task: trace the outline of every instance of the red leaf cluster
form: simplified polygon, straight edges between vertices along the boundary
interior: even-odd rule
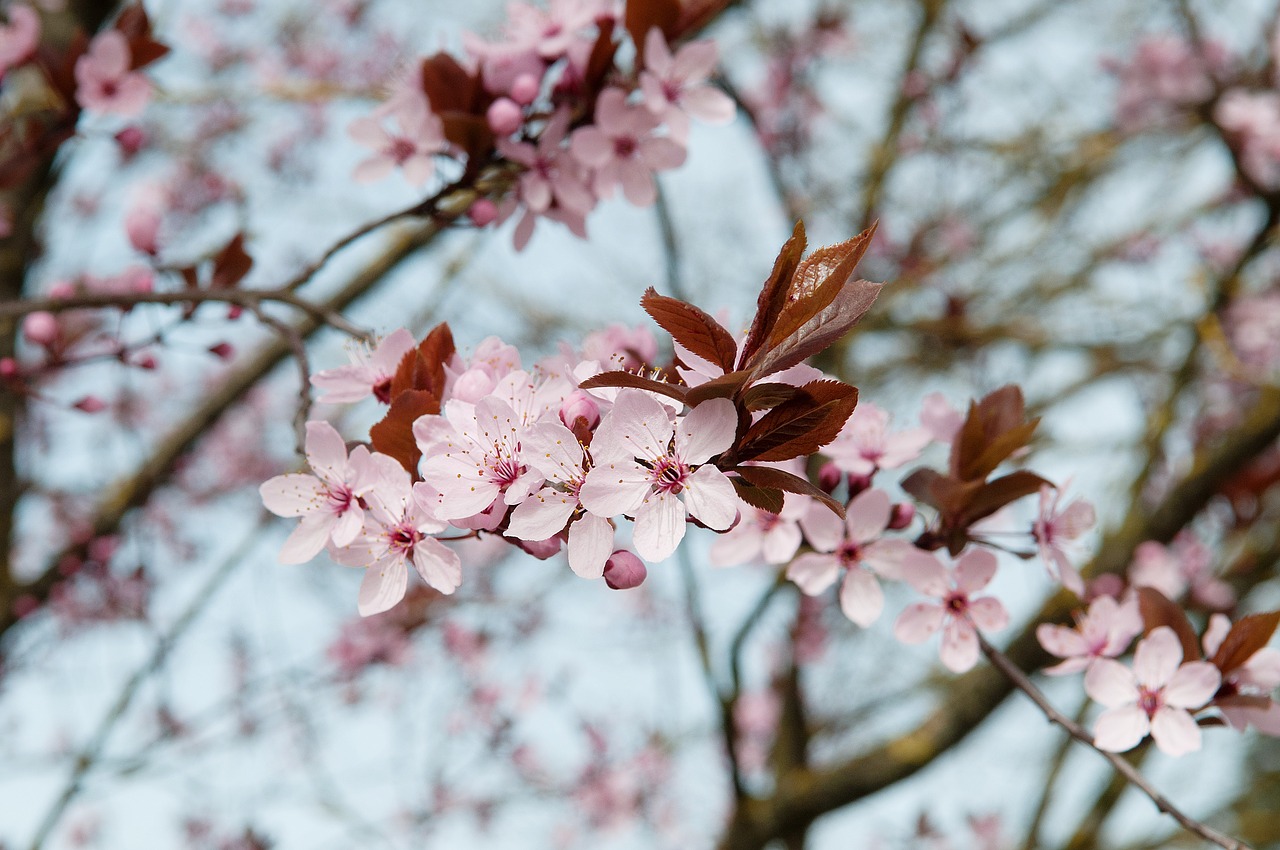
[[[455,345],[447,323],[441,323],[431,330],[418,346],[403,357],[391,382],[388,395],[390,407],[385,416],[371,428],[370,437],[373,450],[394,457],[415,479],[421,454],[412,431],[413,422],[420,416],[440,413],[445,381],[444,365],[455,353]]]

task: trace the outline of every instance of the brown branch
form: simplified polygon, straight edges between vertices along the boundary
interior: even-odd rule
[[[1102,755],[1126,781],[1146,795],[1160,811],[1169,815],[1188,831],[1227,850],[1250,850],[1246,844],[1217,831],[1184,813],[1149,783],[1137,769],[1124,758],[1115,753],[1100,749],[1094,744],[1092,735],[1084,728],[1056,710],[1023,671],[979,634],[978,639],[983,653],[1000,672],[1035,703],[1050,721],[1060,726],[1073,738]]]

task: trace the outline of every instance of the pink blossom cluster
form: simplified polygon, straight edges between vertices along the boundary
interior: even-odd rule
[[[1273,188],[1280,183],[1280,94],[1272,90],[1256,91],[1234,88],[1224,93],[1215,105],[1214,118],[1237,156],[1240,167],[1250,179],[1266,188]]]
[[[1195,107],[1208,102],[1215,91],[1214,75],[1226,67],[1228,57],[1223,46],[1213,42],[1204,43],[1202,52],[1182,38],[1174,35],[1149,36],[1139,43],[1128,62],[1110,62],[1110,68],[1119,78],[1115,115],[1120,129],[1128,134],[1155,126],[1165,126],[1175,122]]]
[[[514,239],[517,249],[526,246],[540,217],[559,222],[578,235],[585,235],[585,219],[598,202],[620,192],[631,203],[645,207],[656,200],[655,174],[684,164],[691,117],[710,123],[725,123],[734,117],[733,100],[709,83],[717,62],[716,46],[708,40],[690,42],[673,50],[660,28],[651,28],[639,46],[633,68],[597,67],[601,54],[612,59],[619,46],[612,33],[622,31],[621,8],[611,0],[553,0],[546,9],[518,2],[509,5],[502,35],[492,42],[470,34],[465,41],[466,55],[460,66],[484,90],[467,105],[432,103],[431,85],[419,74],[408,74],[385,105],[350,124],[350,135],[373,153],[355,168],[358,181],[378,180],[398,168],[410,183],[421,186],[433,176],[437,157],[469,158],[482,152],[451,140],[446,121],[459,121],[458,112],[483,103],[483,115],[467,115],[468,120],[483,120],[499,158],[520,171],[510,191],[495,198],[480,198],[470,210],[472,221],[481,226],[517,217]]]

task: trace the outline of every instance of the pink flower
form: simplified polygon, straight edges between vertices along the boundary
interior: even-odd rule
[[[1227,673],[1212,701],[1233,728],[1243,732],[1250,724],[1264,734],[1280,737],[1280,703],[1275,702],[1271,695],[1280,684],[1280,650],[1273,647],[1262,647],[1253,653],[1244,663]],[[1202,640],[1205,656],[1211,658],[1216,654],[1231,628],[1230,620],[1224,614],[1213,614]]]
[[[545,477],[547,485],[517,506],[512,513],[507,532],[508,536],[530,541],[538,541],[558,535],[568,523],[568,563],[575,573],[584,578],[599,578],[604,572],[606,562],[613,551],[614,530],[608,519],[583,511],[578,495],[587,474],[584,452],[576,436],[560,422],[542,422],[531,427],[523,436],[523,457]]]
[[[1130,62],[1116,69],[1121,81],[1116,104],[1117,122],[1124,131],[1133,132],[1149,126],[1167,124],[1180,112],[1208,100],[1213,94],[1214,84],[1210,71],[1223,67],[1226,57],[1220,45],[1208,43],[1203,56],[1184,40],[1176,36],[1162,35],[1147,38],[1139,44]]]
[[[584,39],[587,32],[594,29],[599,18],[614,15],[613,4],[596,0],[551,0],[546,10],[525,3],[515,2],[508,4],[504,34],[509,45],[530,49],[546,60],[553,60],[564,55],[576,41]]]
[[[358,143],[373,150],[375,154],[357,165],[352,176],[357,182],[368,183],[383,179],[398,167],[403,171],[406,180],[413,186],[421,186],[434,174],[434,157],[447,149],[440,119],[431,112],[424,99],[420,98],[400,105],[389,113],[399,127],[398,133],[386,129],[379,114],[355,119],[348,127],[348,134]]]
[[[1100,596],[1092,601],[1086,614],[1077,614],[1077,628],[1044,623],[1037,627],[1037,638],[1046,651],[1066,660],[1042,671],[1049,675],[1064,675],[1085,670],[1100,658],[1113,658],[1125,653],[1134,638],[1144,629],[1134,596],[1122,605],[1111,596]]]
[[[362,347],[349,350],[351,365],[321,371],[310,378],[311,385],[325,392],[317,401],[332,404],[357,402],[372,394],[382,403],[390,404],[391,381],[403,357],[416,346],[412,333],[405,329],[398,329],[381,340],[372,351]]]
[[[659,120],[643,106],[627,104],[625,91],[612,87],[605,90],[597,101],[594,125],[581,128],[572,135],[571,149],[575,157],[595,171],[593,186],[596,196],[610,198],[616,186],[621,185],[626,199],[636,206],[648,206],[655,202],[657,194],[653,176],[656,172],[679,167],[685,160],[685,148],[672,139],[655,136],[653,132],[660,124]]]
[[[1214,117],[1225,133],[1231,137],[1238,149],[1242,167],[1249,176],[1265,186],[1274,186],[1280,179],[1280,95],[1271,90],[1255,92],[1232,88],[1224,94],[1215,106]]]
[[[682,144],[687,141],[690,115],[709,124],[725,124],[732,120],[736,111],[733,101],[723,92],[707,83],[717,64],[717,50],[713,41],[701,40],[687,43],[673,56],[661,30],[655,26],[647,34],[644,47],[645,68],[639,79],[646,107],[669,126],[672,140]]]
[[[445,367],[445,399],[454,398],[474,404],[492,393],[500,380],[520,369],[521,361],[519,351],[496,336],[489,336],[478,345],[470,358],[465,360],[457,354]]]
[[[368,510],[361,533],[351,544],[332,553],[334,560],[347,566],[364,567],[366,571],[359,591],[358,611],[364,617],[390,609],[404,597],[408,582],[407,561],[412,560],[416,571],[427,584],[444,594],[452,594],[461,583],[461,567],[458,555],[430,535],[445,530],[447,525],[429,512],[415,490],[423,485],[412,487],[409,474],[393,460],[379,482],[365,497]]]
[[[700,404],[674,424],[665,406],[639,390],[622,390],[596,431],[590,448],[595,463],[579,493],[584,508],[600,516],[632,515],[635,519],[633,542],[638,555],[652,563],[669,557],[684,537],[686,513],[715,530],[726,530],[736,518],[738,501],[735,490],[722,471],[705,462],[732,446],[737,426],[736,410],[729,399],[714,399]]]
[[[582,218],[596,205],[596,197],[588,186],[589,176],[586,169],[562,144],[571,118],[566,110],[561,110],[548,122],[535,144],[500,139],[496,146],[504,157],[525,167],[517,182],[516,204],[508,203],[501,218],[505,220],[521,205],[525,211],[517,225],[513,241],[517,250],[522,250],[530,240],[538,216],[548,215],[553,209]]]
[[[1117,661],[1105,659],[1096,660],[1085,675],[1085,691],[1091,698],[1107,707],[1094,724],[1095,744],[1100,749],[1116,752],[1126,751],[1134,747],[1149,733],[1163,752],[1176,756],[1197,750],[1201,747],[1201,732],[1188,710],[1204,706],[1213,696],[1220,684],[1220,673],[1211,663],[1200,661],[1183,664],[1183,650],[1175,633],[1168,626],[1153,629],[1137,646],[1132,670]]]
[[[950,444],[962,426],[965,418],[963,413],[951,405],[943,394],[935,392],[924,397],[920,417],[921,425],[927,430],[934,441],[944,444]]]
[[[167,203],[167,195],[159,185],[149,184],[134,193],[124,218],[124,226],[131,245],[140,252],[154,256],[159,253],[159,231],[163,222],[163,213]]]
[[[0,80],[10,70],[24,64],[35,52],[40,36],[41,22],[38,14],[27,5],[13,4],[8,9],[9,23],[0,25]]]
[[[741,516],[740,521],[731,529],[716,539],[710,550],[710,560],[716,566],[730,566],[760,560],[769,564],[785,564],[794,556],[804,538],[798,521],[809,509],[810,500],[806,497],[785,493],[783,509],[777,514],[743,504],[739,509]]]
[[[1040,556],[1049,572],[1050,576],[1060,581],[1068,589],[1080,596],[1084,595],[1085,589],[1081,577],[1070,561],[1067,550],[1080,536],[1094,525],[1096,518],[1093,506],[1089,502],[1078,499],[1059,512],[1058,506],[1062,492],[1045,484],[1040,491],[1039,513],[1033,524],[1032,534],[1036,541]]]
[[[931,438],[929,432],[923,428],[913,428],[892,434],[888,432],[889,414],[869,402],[863,402],[857,406],[834,441],[821,450],[842,470],[856,476],[871,476],[876,470],[896,468],[918,457]]]
[[[1168,547],[1154,541],[1146,541],[1138,546],[1128,572],[1129,583],[1135,587],[1152,587],[1171,600],[1177,600],[1188,591],[1194,601],[1208,608],[1221,610],[1232,606],[1235,601],[1235,593],[1231,586],[1212,573],[1212,554],[1202,542],[1189,534],[1182,534]]]
[[[913,548],[903,559],[902,576],[921,593],[939,599],[940,603],[914,603],[904,610],[895,624],[895,636],[904,643],[913,644],[922,642],[939,629],[944,629],[940,653],[941,662],[951,671],[961,673],[973,667],[979,657],[979,644],[975,627],[988,631],[1004,628],[1008,622],[1008,613],[1000,601],[992,597],[974,598],[973,594],[985,587],[995,575],[998,566],[994,554],[984,549],[970,549],[958,559],[951,575],[934,554]]]
[[[125,117],[134,117],[144,110],[152,94],[152,83],[143,73],[130,71],[131,53],[126,37],[116,29],[102,31],[94,37],[87,52],[77,60],[74,71],[77,83],[76,100],[85,110],[106,114],[115,114]]]
[[[853,622],[865,628],[876,622],[883,608],[883,596],[876,574],[891,578],[899,578],[902,561],[911,545],[902,540],[884,541],[876,539],[886,530],[891,514],[890,498],[883,491],[870,489],[859,494],[849,505],[844,524],[828,508],[818,505],[806,520],[805,531],[815,551],[799,556],[789,567],[786,574],[807,595],[819,595],[834,583],[842,566],[846,570],[839,597],[842,610]]]
[[[308,463],[316,474],[294,473],[276,476],[261,485],[260,493],[266,508],[279,517],[302,517],[301,522],[286,541],[279,555],[281,563],[303,563],[313,558],[330,542],[339,547],[351,544],[362,529],[364,515],[358,500],[374,488],[388,469],[387,464],[398,467],[395,461],[382,455],[372,454],[362,446],[355,448],[348,458],[345,443],[335,429],[326,421],[307,422],[305,448]]]

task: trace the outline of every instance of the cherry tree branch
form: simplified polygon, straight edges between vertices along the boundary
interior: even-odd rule
[[[1169,815],[1188,831],[1227,850],[1249,850],[1248,845],[1213,829],[1183,812],[1148,782],[1138,770],[1124,758],[1115,753],[1100,749],[1094,744],[1092,735],[1076,722],[1057,711],[1023,671],[1007,657],[993,646],[979,632],[978,639],[982,652],[1001,673],[1007,677],[1014,686],[1028,696],[1051,722],[1063,728],[1071,737],[1102,755],[1120,775],[1149,798],[1160,811]]]

